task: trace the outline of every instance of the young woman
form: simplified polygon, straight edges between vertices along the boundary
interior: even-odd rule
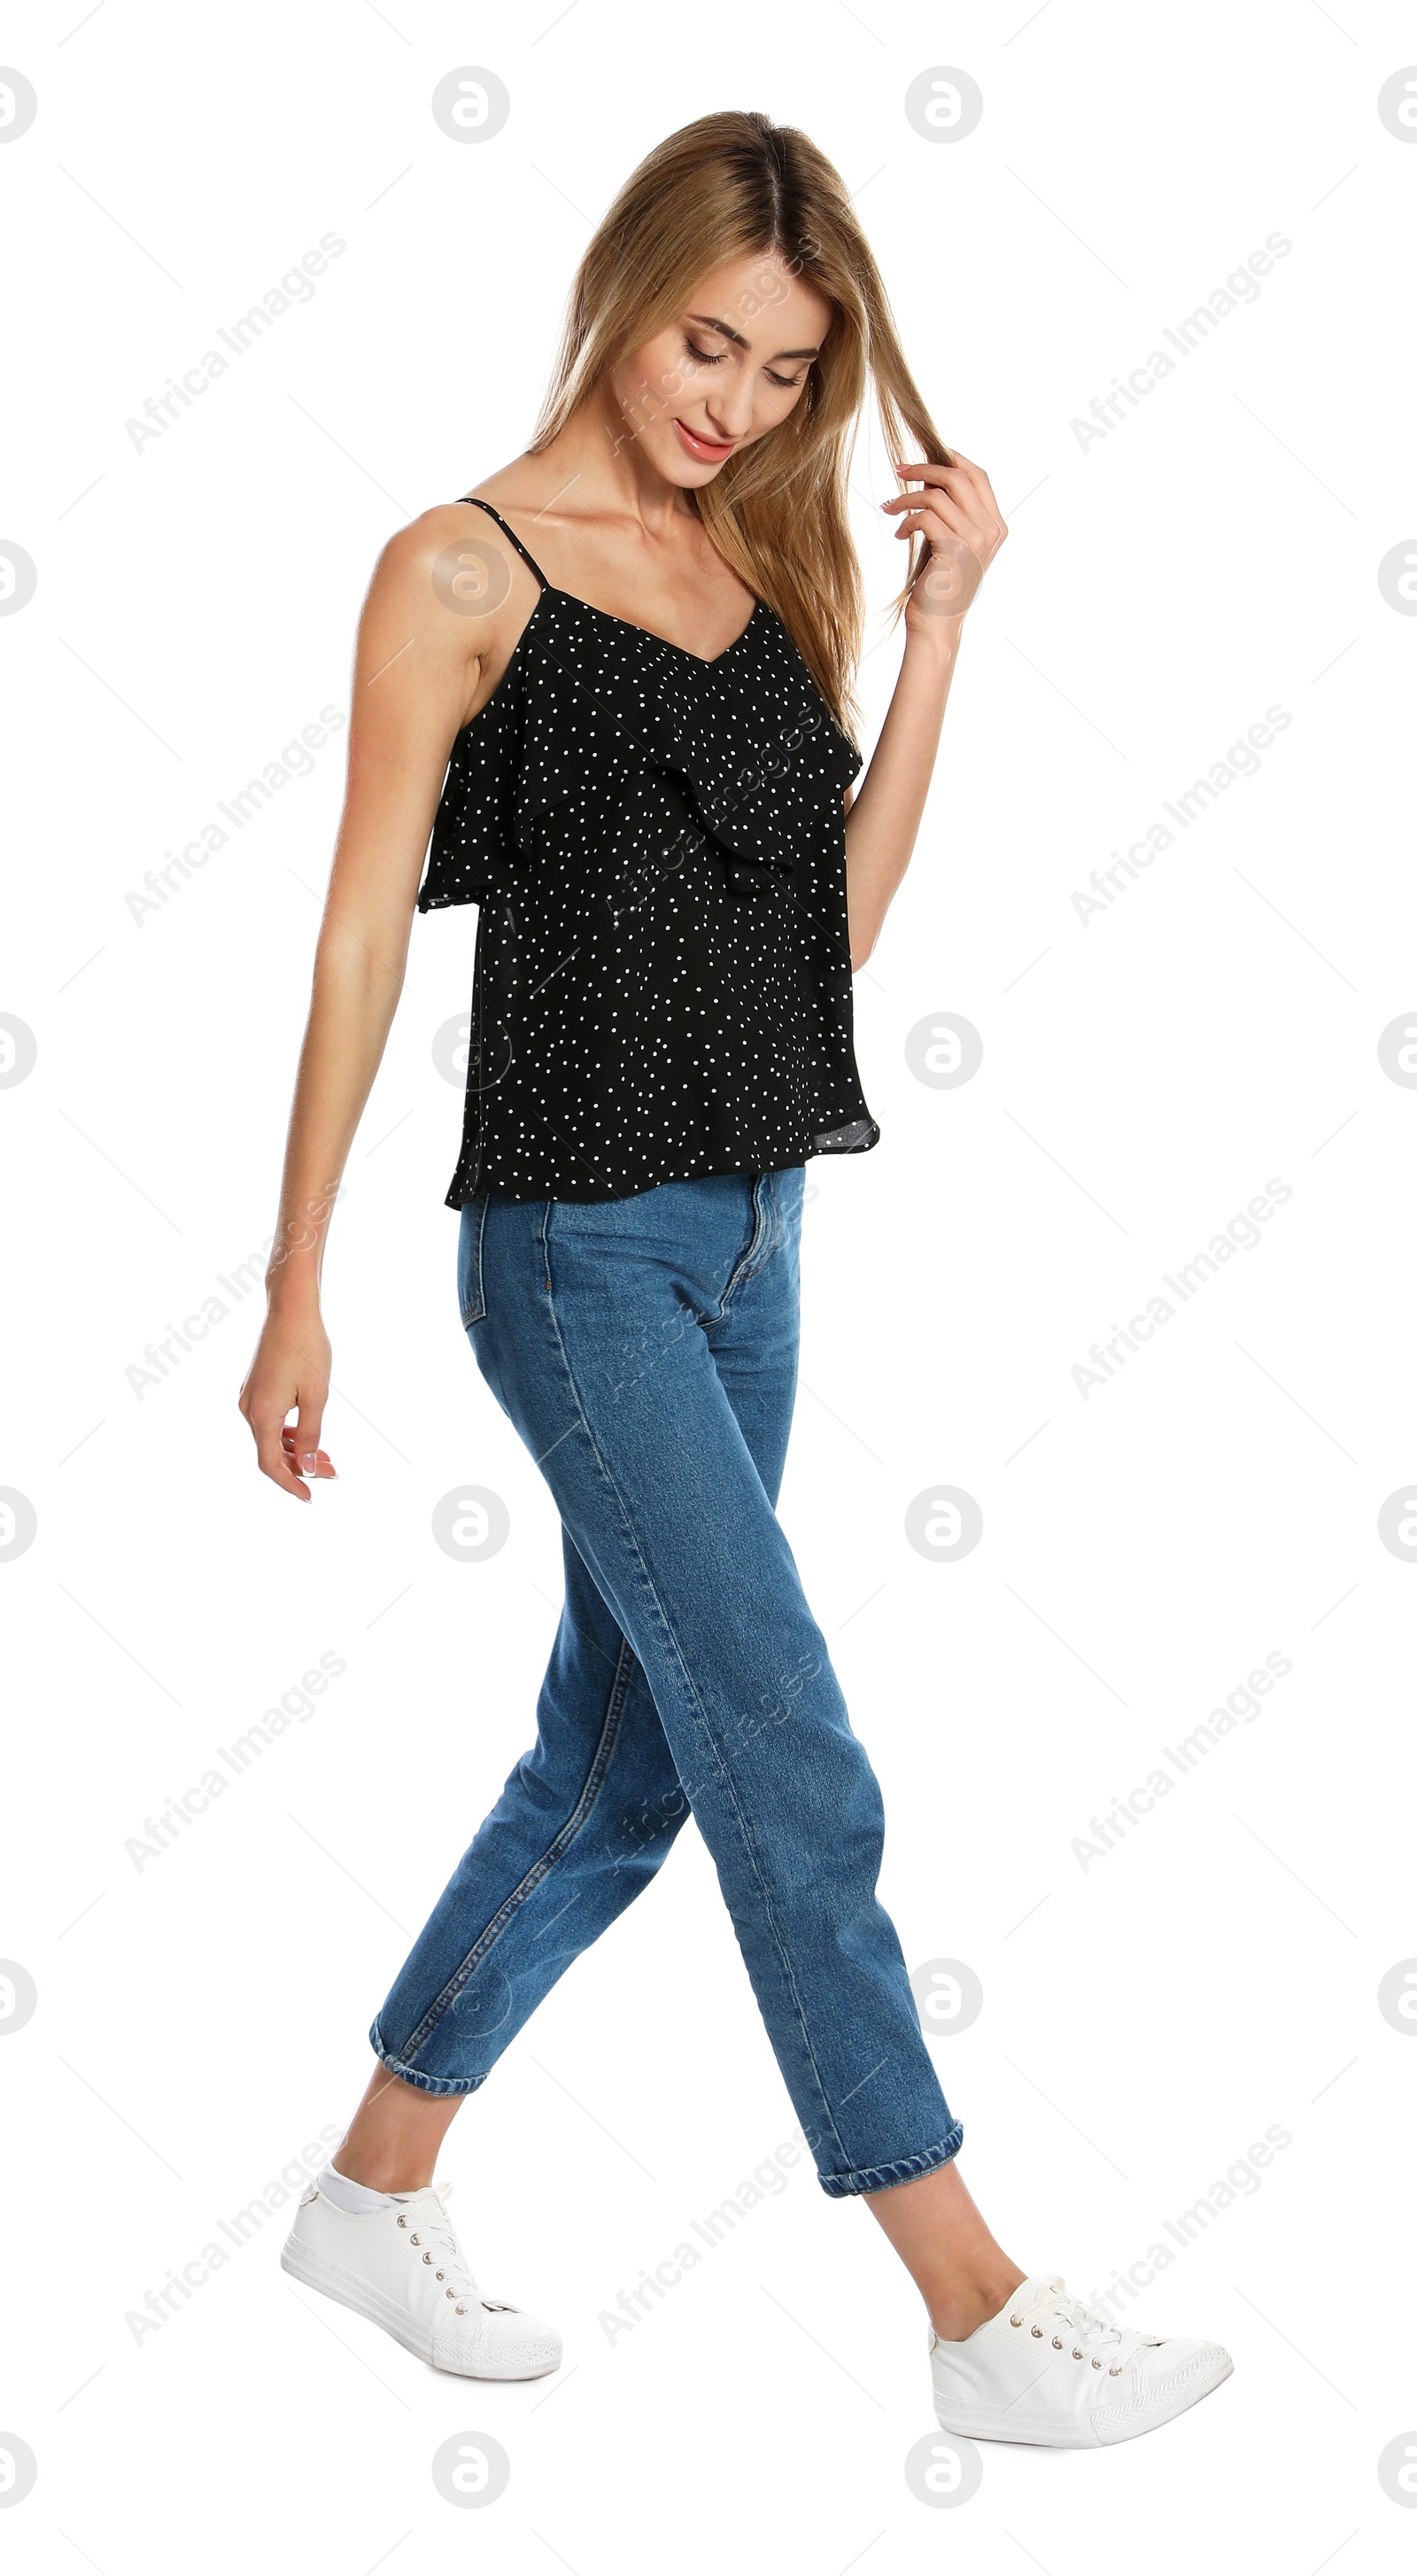
[[[827,2195],[864,2198],[925,2298],[939,2421],[974,2436],[1087,2446],[1145,2432],[1206,2394],[1232,2367],[1220,2347],[1124,2332],[1000,2249],[958,2173],[960,2137],[923,2039],[896,1933],[876,1896],[883,1807],[775,1512],[795,1387],[804,1164],[876,1144],[853,1053],[851,988],[907,867],[930,780],[965,611],[1006,532],[986,473],[942,444],[904,361],[881,280],[841,179],[802,132],[723,112],[670,136],[628,180],[582,260],[551,392],[527,453],[397,535],[379,560],[358,633],[348,785],[292,1113],[267,1321],[240,1399],[265,1475],[302,1503],[334,1470],[320,1442],[331,1360],[317,1300],[328,1215],[397,1007],[414,907],[479,905],[465,1127],[447,1203],[460,1210],[459,1307],[478,1368],[544,1473],[564,1525],[565,1603],[538,1707],[538,1735],[458,1865],[372,2025],[376,2070],[336,2156],[298,2209],[285,2267],[380,2324],[436,2367],[474,2377],[535,2377],[561,2360],[552,2328],[479,2291],[432,2176],[444,2131],[555,1980],[653,1877],[690,1812],[708,1845],[769,2035]],[[902,489],[882,503],[911,559],[900,675],[866,776],[848,729],[863,610],[846,509],[849,450],[869,380]]]

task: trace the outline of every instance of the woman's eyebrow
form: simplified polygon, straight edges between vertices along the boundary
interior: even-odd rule
[[[708,315],[690,314],[685,318],[704,327],[718,332],[744,349],[750,345],[743,336],[724,322]],[[821,352],[819,346],[793,350],[784,350],[774,353],[774,360],[814,358]]]

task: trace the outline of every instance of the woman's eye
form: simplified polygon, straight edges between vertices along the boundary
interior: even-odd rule
[[[701,365],[722,364],[725,353],[702,350],[687,337],[684,343],[685,353]],[[764,369],[768,381],[775,386],[785,389],[798,389],[802,380],[784,377],[770,369]]]

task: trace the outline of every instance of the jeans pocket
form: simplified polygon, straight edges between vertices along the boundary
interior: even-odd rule
[[[482,1249],[488,1194],[477,1193],[462,1208],[458,1247],[458,1291],[460,1318],[465,1331],[486,1314]]]

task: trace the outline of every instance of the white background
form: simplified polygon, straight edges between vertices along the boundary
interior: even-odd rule
[[[35,84],[38,118],[0,157],[10,245],[7,538],[39,568],[30,605],[1,623],[14,877],[2,1007],[35,1032],[36,1069],[7,1092],[11,1393],[0,1478],[34,1504],[38,1537],[1,1570],[19,1663],[8,1764],[10,1865],[0,1947],[37,1981],[34,2018],[5,2035],[9,2328],[0,2417],[39,2465],[5,2532],[17,2570],[385,2566],[472,2550],[487,2569],[704,2567],[791,2566],[1083,2570],[1114,2551],[1152,2567],[1406,2565],[1415,2527],[1378,2484],[1378,2453],[1417,2421],[1407,2250],[1413,2047],[1377,2010],[1379,1977],[1417,1949],[1411,1874],[1411,1568],[1380,1541],[1378,1511],[1413,1471],[1411,1093],[1382,1070],[1379,1035],[1414,1004],[1408,810],[1398,771],[1417,627],[1379,594],[1378,565],[1417,525],[1410,479],[1411,147],[1378,120],[1379,85],[1417,53],[1409,12],[1375,5],[1014,6],[529,10],[516,32],[434,1],[10,9],[0,51]],[[794,2127],[704,1850],[690,1830],[654,1888],[564,1980],[453,2129],[443,2165],[483,2285],[557,2319],[568,2350],[559,2380],[503,2389],[442,2378],[279,2272],[284,2211],[141,2341],[124,2320],[358,2097],[370,2017],[450,1867],[526,1743],[560,1594],[556,1516],[460,1335],[448,1186],[461,1112],[432,1044],[469,998],[474,912],[420,921],[402,1010],[350,1165],[327,1266],[337,1484],[300,1511],[259,1480],[237,1407],[259,1292],[138,1394],[125,1372],[267,1240],[343,759],[338,743],[140,926],[124,898],[326,707],[347,708],[353,621],[385,536],[519,453],[531,428],[575,259],[623,175],[663,132],[724,104],[805,126],[856,190],[920,383],[945,435],[988,466],[1013,534],[972,615],[914,865],[857,991],[858,1053],[880,1147],[809,1175],[802,1386],[782,1515],[888,1803],[885,1893],[910,1964],[958,1957],[983,1980],[978,2021],[932,2044],[967,2139],[960,2168],[1018,2260],[1102,2290],[1274,2126],[1291,2140],[1129,2313],[1227,2342],[1234,2379],[1157,2436],[1098,2457],[987,2448],[980,2492],[951,2514],[917,2501],[902,2463],[932,2425],[921,2306],[864,2209],[827,2201],[803,2164],[645,2318],[611,2342],[599,2318]],[[328,231],[347,244],[308,300],[141,452],[124,426]],[[326,1652],[348,1670],[181,1841],[138,1871],[124,1845]],[[1276,704],[1292,719],[1260,763],[1085,928],[1070,897]],[[1116,1850],[1084,1871],[1072,1842],[1273,1652],[1293,1671]],[[1161,1332],[1084,1399],[1071,1371],[1274,1178],[1293,1195]],[[1164,383],[1085,450],[1072,425],[1275,232],[1291,251]],[[864,668],[870,750],[901,649],[879,613],[899,579],[874,431],[853,476],[875,647]],[[434,125],[434,82],[465,63],[496,68],[513,99],[504,132],[470,149]],[[464,2516],[431,2483],[435,2445],[463,2430],[494,2435],[513,2465],[497,2504]],[[506,1498],[510,1542],[474,1568],[439,1552],[430,1514],[462,1479]],[[978,1499],[983,1540],[956,1564],[910,1547],[906,1508],[938,1480]],[[942,146],[906,122],[907,84],[943,64],[980,83],[979,129]],[[906,1037],[944,1011],[979,1029],[983,1067],[957,1090],[911,1073]]]

